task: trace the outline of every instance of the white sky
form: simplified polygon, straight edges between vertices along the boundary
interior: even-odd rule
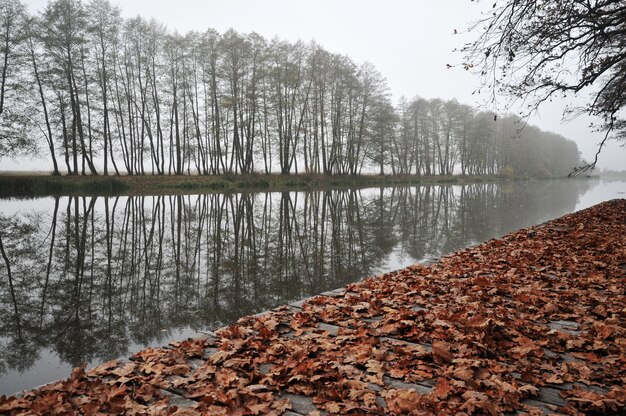
[[[480,10],[491,8],[492,2],[473,2],[469,0],[256,0],[126,0],[122,1],[110,0],[120,6],[124,17],[142,16],[148,19],[153,18],[180,32],[191,30],[203,31],[210,27],[222,32],[231,27],[242,33],[255,31],[269,39],[275,36],[294,41],[300,39],[304,41],[314,40],[330,51],[347,55],[358,63],[369,61],[386,77],[396,103],[400,96],[450,99],[454,98],[463,103],[477,106],[482,98],[471,93],[479,87],[478,78],[460,68],[446,69],[446,63],[455,64],[461,62],[461,54],[452,52],[454,48],[461,48],[471,37],[453,34],[454,29],[463,31],[480,16]],[[593,120],[583,117],[563,124],[561,114],[566,102],[555,102],[542,106],[539,113],[529,121],[544,130],[556,132],[577,142],[584,159],[592,159],[603,134],[592,132],[588,125]],[[626,169],[626,149],[613,143],[600,154],[599,168]],[[47,0],[23,0],[32,11],[43,9]],[[10,169],[11,162],[3,161],[0,170]]]

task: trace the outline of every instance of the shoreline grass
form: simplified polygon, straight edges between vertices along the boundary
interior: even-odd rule
[[[344,175],[298,174],[285,175],[273,174],[219,175],[146,175],[95,176],[59,176],[35,174],[0,174],[0,198],[48,196],[117,195],[138,195],[183,194],[202,192],[217,192],[222,193],[233,192],[317,190],[409,185],[443,185],[506,181],[522,179],[496,175],[450,175],[446,176],[386,175]]]

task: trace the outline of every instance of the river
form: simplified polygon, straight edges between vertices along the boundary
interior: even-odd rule
[[[119,197],[70,197],[0,200],[0,235],[10,267],[0,258],[0,394],[9,394],[68,376],[72,367],[85,363],[90,366],[119,357],[125,357],[148,346],[158,346],[235,322],[238,318],[301,299],[371,276],[442,256],[447,253],[614,198],[626,198],[626,181],[588,180],[546,180],[464,185],[378,188],[306,192],[220,194]]]

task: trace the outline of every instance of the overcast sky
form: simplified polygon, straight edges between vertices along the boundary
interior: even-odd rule
[[[122,8],[123,17],[143,16],[148,19],[153,18],[179,32],[194,30],[203,31],[210,27],[222,32],[230,28],[245,33],[255,31],[269,39],[276,37],[291,40],[314,40],[330,51],[347,55],[358,63],[369,61],[387,78],[395,103],[400,96],[450,99],[454,98],[463,103],[474,105],[480,104],[481,97],[471,93],[479,87],[478,78],[460,68],[447,69],[446,64],[458,64],[461,60],[461,55],[452,51],[471,39],[468,35],[454,35],[454,28],[461,32],[480,16],[481,9],[491,8],[492,2],[473,2],[469,0],[439,0],[435,1],[397,0],[180,0],[173,1],[159,0],[111,0]],[[566,123],[562,122],[562,111],[567,102],[545,104],[530,121],[544,130],[556,132],[577,142],[583,156],[588,160],[592,159],[602,134],[592,132],[588,126],[592,120],[585,117]],[[626,170],[626,150],[613,142],[600,156],[599,167]],[[31,11],[41,11],[47,0],[25,0]]]

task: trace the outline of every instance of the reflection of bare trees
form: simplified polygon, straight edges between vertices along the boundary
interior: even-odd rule
[[[36,267],[36,260],[32,255],[37,249],[32,239],[28,238],[36,229],[35,225],[40,219],[36,217],[27,217],[28,221],[20,221],[14,218],[8,218],[0,215],[0,254],[2,258],[0,265],[0,325],[0,375],[8,369],[15,369],[19,371],[29,368],[36,359],[38,347],[37,340],[30,337],[32,325],[27,312],[33,299],[22,294],[28,295],[29,286],[32,282],[20,279],[24,271]],[[25,257],[24,263],[20,264],[17,260]]]
[[[55,198],[51,213],[0,215],[0,314],[0,371],[31,366],[41,348],[51,348],[65,361],[73,365],[125,355],[132,343],[146,345],[168,335],[168,331],[189,327],[196,329],[220,326],[237,318],[340,286],[377,272],[397,253],[414,260],[442,254],[569,211],[576,203],[578,183],[546,181],[511,185],[478,184],[459,187],[425,187],[292,193],[135,197],[81,197]]]

